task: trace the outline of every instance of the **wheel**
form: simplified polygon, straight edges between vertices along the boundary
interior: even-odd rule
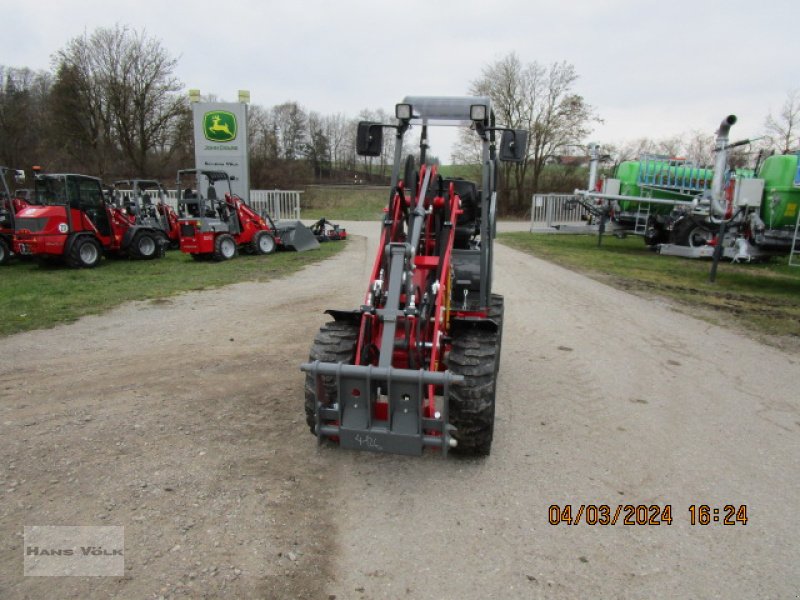
[[[155,258],[159,252],[159,241],[155,234],[147,231],[141,231],[136,233],[131,243],[129,250],[129,254],[134,258],[149,260]]]
[[[459,442],[452,452],[464,455],[485,456],[490,454],[494,426],[496,382],[498,366],[499,344],[499,335],[495,333],[476,329],[453,332],[451,349],[446,360],[447,366],[450,371],[465,378],[464,384],[450,387],[448,400],[449,422],[458,429],[452,435]]]
[[[84,236],[77,239],[72,246],[67,261],[70,267],[77,268],[93,268],[98,265],[102,256],[100,244],[92,237]]]
[[[499,371],[501,353],[502,349],[503,328],[504,312],[504,296],[497,294],[491,294],[491,302],[489,310],[489,318],[495,321],[498,327],[497,351],[496,366],[496,371]]]
[[[10,258],[11,252],[9,245],[4,238],[0,237],[0,265],[4,265],[7,264]]]
[[[688,246],[695,248],[707,245],[713,240],[714,233],[707,228],[701,225],[698,225],[689,231],[688,236]]]
[[[711,242],[715,234],[705,224],[697,222],[688,216],[676,222],[673,228],[671,239],[676,245],[687,246],[695,248],[707,245]]]
[[[317,361],[350,364],[354,362],[357,338],[359,334],[359,324],[355,323],[334,321],[323,325],[314,340],[309,357],[310,362]],[[316,435],[316,383],[313,375],[307,372],[305,383],[305,408],[306,420],[312,434]],[[334,376],[322,376],[326,397],[320,401],[328,405],[337,402],[337,393]]]
[[[215,239],[213,257],[214,261],[225,261],[234,258],[237,254],[237,246],[235,240],[231,234],[221,234]]]
[[[666,241],[663,228],[659,225],[653,225],[648,227],[645,233],[644,237],[644,241],[647,246],[655,246],[665,241]]]
[[[260,255],[267,255],[275,252],[277,245],[273,236],[268,231],[258,231],[255,235],[252,242],[252,248],[255,254]]]

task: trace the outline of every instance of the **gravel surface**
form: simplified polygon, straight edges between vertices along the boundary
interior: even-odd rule
[[[161,302],[134,303],[69,325],[4,338],[0,393],[0,598],[362,598],[796,598],[800,588],[800,527],[798,521],[800,430],[799,357],[676,312],[669,304],[636,297],[501,245],[496,252],[495,291],[506,295],[506,319],[493,452],[488,459],[409,458],[318,448],[303,423],[303,375],[298,371],[326,309],[358,306],[375,253],[376,223],[346,223],[353,237],[341,255],[281,280],[184,295]],[[126,575],[120,578],[22,577],[22,528],[26,525],[124,525]],[[549,505],[596,505],[672,505],[672,525],[549,525]],[[689,525],[689,505],[748,505],[748,525]]]

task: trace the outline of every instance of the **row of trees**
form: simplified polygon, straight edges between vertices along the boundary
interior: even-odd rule
[[[92,173],[105,178],[144,176],[170,180],[177,168],[193,164],[192,113],[181,83],[174,75],[177,62],[154,37],[122,26],[98,29],[73,39],[54,55],[51,73],[0,67],[0,163],[18,168],[39,164],[52,171],[76,171]],[[585,154],[584,144],[599,116],[575,88],[578,77],[574,67],[564,61],[546,65],[535,62],[525,63],[514,53],[486,65],[467,91],[471,94],[490,97],[499,123],[529,132],[528,156],[523,163],[503,166],[499,191],[503,207],[512,212],[524,212],[532,192],[575,189],[576,170],[549,168],[556,156]],[[392,122],[394,116],[381,111],[364,110],[355,117],[306,111],[299,103],[291,101],[272,107],[252,105],[249,112],[251,180],[254,187],[292,187],[318,181],[352,182],[361,181],[387,182],[395,137],[386,134],[382,155],[372,160],[356,156],[354,144],[359,120]],[[645,138],[603,149],[619,161],[647,152],[681,155],[705,164],[713,161],[713,133],[694,132],[659,141]],[[795,146],[800,128],[800,92],[790,93],[780,113],[766,117],[763,146],[786,152]],[[450,158],[452,163],[477,167],[479,160],[474,135],[465,132]]]
[[[28,69],[0,68],[0,161],[14,168],[42,164],[50,170],[76,170],[105,176],[143,174],[159,165],[186,158],[191,142],[191,124],[187,103],[179,93],[182,87],[173,74],[177,62],[163,48],[159,41],[144,34],[118,26],[114,28],[101,28],[72,40],[53,56],[53,72],[34,72]]]
[[[154,37],[120,26],[99,29],[73,39],[53,56],[53,72],[37,72],[0,66],[0,162],[18,168],[39,164],[51,171],[75,171],[91,173],[106,178],[144,176],[169,180],[178,168],[193,164],[193,139],[191,109],[182,84],[174,75],[177,62]],[[389,120],[391,115],[365,110],[356,119],[342,114],[327,115],[306,111],[300,104],[291,101],[273,107],[251,106],[249,113],[251,180],[255,187],[294,186],[322,180],[352,181],[358,172],[358,179],[386,181],[392,140],[388,138],[385,156],[360,163],[355,152],[356,125],[360,119]]]

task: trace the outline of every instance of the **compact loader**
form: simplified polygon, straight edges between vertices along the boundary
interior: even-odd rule
[[[37,173],[35,177],[35,200],[42,204],[25,208],[16,214],[14,252],[23,256],[34,256],[45,262],[59,260],[74,268],[92,268],[98,265],[104,253],[139,259],[151,259],[163,257],[163,248],[159,231],[152,227],[139,225],[121,210],[107,202],[100,179],[80,174],[47,174]]]
[[[168,245],[177,247],[179,243],[180,231],[177,212],[167,202],[168,195],[166,189],[157,180],[134,179],[116,180],[113,185],[112,198],[113,205],[125,211],[138,225],[152,228],[156,231],[160,231],[162,240]],[[123,190],[131,190],[126,195]]]
[[[319,244],[309,229],[298,221],[280,221],[276,224],[268,215],[262,216],[241,198],[232,193],[229,174],[224,171],[188,169],[178,171],[177,186],[181,251],[189,254],[196,260],[212,259],[216,261],[230,260],[236,256],[241,249],[254,254],[263,255],[271,254],[278,249],[288,249],[303,251],[319,248]],[[195,187],[185,185],[187,180],[194,180]],[[216,185],[224,188],[222,198]]]
[[[395,146],[390,198],[382,225],[378,251],[361,307],[352,311],[328,310],[333,320],[322,327],[311,348],[310,361],[300,367],[306,373],[305,410],[308,425],[320,442],[327,439],[346,448],[419,456],[427,446],[447,455],[450,450],[469,455],[488,455],[491,449],[503,321],[503,297],[492,293],[492,260],[495,225],[497,160],[522,161],[526,156],[527,132],[496,126],[489,97],[408,97],[396,107],[397,124],[360,122],[357,133],[357,149],[361,156],[380,156],[385,128],[395,129]],[[429,130],[436,125],[463,125],[471,127],[482,148],[482,180],[479,185],[466,180],[439,176],[436,165],[426,163]],[[419,166],[413,156],[402,157],[403,138],[413,126],[420,130]],[[495,147],[500,132],[500,149]]]

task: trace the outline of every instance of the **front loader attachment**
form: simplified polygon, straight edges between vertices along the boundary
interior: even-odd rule
[[[448,397],[450,386],[462,383],[464,378],[446,371],[438,372],[387,367],[353,365],[315,361],[301,365],[301,370],[311,374],[316,384],[316,434],[320,443],[326,438],[338,438],[340,447],[378,452],[412,455],[421,455],[425,447],[439,448],[445,457],[456,441],[451,435],[453,428],[448,422],[448,402],[442,402],[441,411],[426,416],[427,408],[424,403],[428,386],[442,387],[444,399]]]
[[[281,244],[284,248],[301,252],[319,249],[319,242],[310,229],[301,222],[293,220],[280,220],[275,223],[275,227],[281,240]]]

